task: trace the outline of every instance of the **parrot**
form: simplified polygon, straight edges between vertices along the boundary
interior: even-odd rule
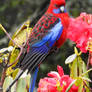
[[[39,65],[46,59],[48,55],[49,55],[55,50],[61,47],[61,45],[65,42],[67,35],[67,30],[69,23],[69,16],[65,8],[65,4],[66,4],[65,0],[50,0],[50,3],[47,10],[43,15],[38,21],[33,28],[30,34],[28,41],[27,48],[27,52],[26,50],[24,57],[23,55],[22,61],[21,59],[18,66],[21,70],[20,74],[15,79],[10,85],[7,89],[7,91],[5,92],[8,92],[12,86],[19,78],[24,72],[27,68],[28,69],[28,73],[31,72],[31,73],[36,69],[38,70]],[[32,92],[34,91],[29,91]],[[37,72],[36,73],[37,75]]]

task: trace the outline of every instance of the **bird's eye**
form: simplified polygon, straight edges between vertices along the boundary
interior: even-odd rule
[[[60,9],[61,12],[64,12],[65,8],[64,6],[61,6]]]

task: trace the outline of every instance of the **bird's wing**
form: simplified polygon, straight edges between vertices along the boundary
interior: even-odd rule
[[[30,70],[32,70],[46,58],[49,53],[50,50],[53,45],[59,38],[62,33],[63,27],[61,23],[61,20],[60,19],[56,17],[51,14],[44,14],[44,15],[38,22],[33,29],[31,34],[29,42],[30,46],[30,50],[29,51],[26,55],[21,63],[20,67],[25,70],[27,68]]]
[[[33,47],[38,47],[42,45],[48,41],[50,41],[55,40],[59,38],[62,32],[62,29],[63,27],[61,23],[61,20],[55,16],[54,16],[51,14],[44,14],[42,17],[37,23],[33,29],[30,37],[30,46],[32,43]]]

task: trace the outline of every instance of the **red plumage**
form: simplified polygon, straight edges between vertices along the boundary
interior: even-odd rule
[[[69,23],[69,19],[68,14],[65,14],[61,16],[63,27],[63,31],[58,41],[56,41],[55,46],[59,48],[61,47],[61,46],[65,41],[67,37],[67,30]]]

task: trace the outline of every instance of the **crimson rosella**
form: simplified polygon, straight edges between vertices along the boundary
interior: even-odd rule
[[[51,53],[53,48],[60,48],[60,47],[64,42],[66,38],[67,33],[66,31],[68,27],[69,22],[68,21],[69,18],[67,12],[66,14],[65,4],[65,0],[51,0],[50,3],[50,4],[47,11],[46,12],[37,23],[32,30],[31,35],[30,33],[30,37],[28,41],[29,43],[28,47],[29,49],[24,57],[22,61],[21,61],[19,66],[21,70],[22,70],[20,74],[9,87],[7,90],[7,92],[8,92],[8,91],[15,82],[22,74],[27,68],[29,72],[32,72],[46,57]]]

